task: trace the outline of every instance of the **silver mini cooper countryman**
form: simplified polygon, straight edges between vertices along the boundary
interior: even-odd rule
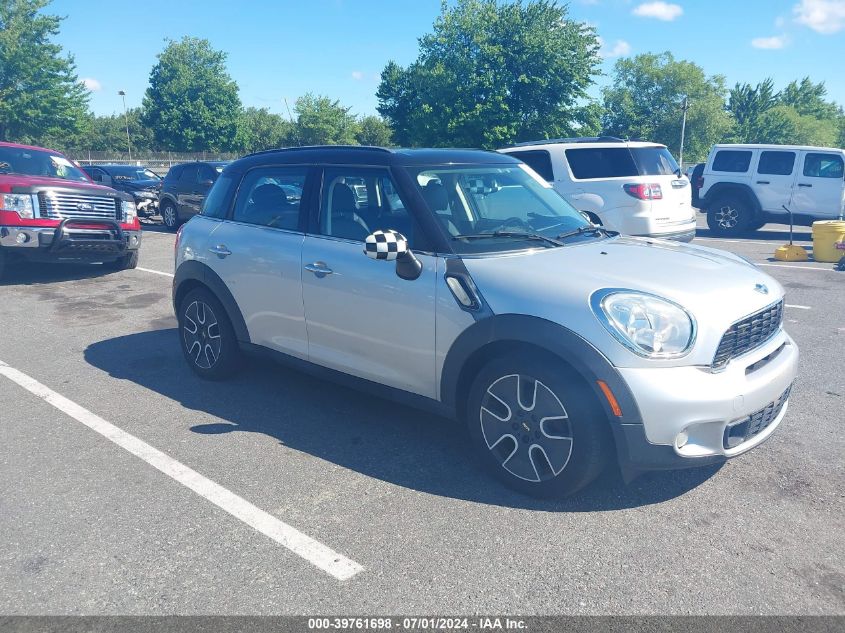
[[[235,371],[244,352],[267,352],[300,368],[464,422],[482,462],[505,483],[534,496],[568,495],[589,483],[614,455],[628,478],[643,470],[709,465],[743,453],[768,439],[785,416],[798,358],[797,346],[782,328],[783,290],[778,283],[746,261],[726,252],[662,241],[618,236],[588,222],[529,167],[508,155],[466,150],[392,150],[358,147],[313,147],[264,152],[239,159],[224,170],[205,201],[203,211],[181,229],[177,242],[173,299],[179,325],[179,342],[188,364],[203,378],[219,379]]]

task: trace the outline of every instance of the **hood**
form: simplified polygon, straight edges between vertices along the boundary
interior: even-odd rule
[[[11,187],[44,187],[67,188],[90,190],[104,194],[115,193],[112,188],[96,184],[89,181],[76,181],[58,178],[39,176],[33,176],[18,174],[0,174],[0,185],[5,185]]]
[[[465,265],[494,313],[532,314],[561,324],[592,342],[605,341],[597,347],[619,366],[636,365],[631,354],[609,336],[593,313],[589,303],[591,295],[598,290],[614,288],[645,292],[668,299],[684,307],[695,319],[699,331],[693,352],[699,350],[701,364],[708,364],[723,334],[732,323],[781,299],[784,291],[778,282],[741,258],[726,252],[704,247],[642,238],[618,237],[556,248],[542,249],[502,255],[464,258]],[[759,284],[767,289],[766,295],[754,288]],[[691,364],[688,356],[684,363],[673,364]]]
[[[157,191],[159,181],[150,179],[142,179],[140,180],[113,180],[113,186],[122,190],[131,191],[145,190],[152,191]]]

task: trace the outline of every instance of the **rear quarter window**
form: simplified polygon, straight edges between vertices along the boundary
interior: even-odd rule
[[[752,152],[748,150],[718,150],[713,161],[712,170],[721,172],[740,173],[747,172],[751,163]]]
[[[578,180],[608,178],[631,177],[639,175],[639,170],[628,148],[589,148],[567,149],[565,154],[573,175]]]
[[[231,206],[233,195],[239,181],[239,177],[232,174],[225,174],[220,176],[210,190],[203,203],[201,213],[203,216],[221,219],[226,217]]]

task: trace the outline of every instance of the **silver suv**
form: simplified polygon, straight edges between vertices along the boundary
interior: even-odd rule
[[[234,372],[244,352],[264,352],[306,370],[464,422],[483,463],[507,484],[532,495],[555,496],[573,493],[591,481],[614,455],[628,478],[643,470],[708,465],[745,452],[767,439],[784,418],[799,353],[782,326],[783,290],[777,282],[737,256],[707,248],[618,235],[591,224],[524,163],[504,154],[461,150],[390,150],[358,147],[280,149],[246,157],[227,166],[211,191],[200,214],[183,227],[177,240],[173,297],[182,351],[195,373],[216,380]]]

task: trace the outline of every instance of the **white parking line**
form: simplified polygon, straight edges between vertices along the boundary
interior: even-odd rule
[[[157,469],[240,520],[339,580],[346,580],[363,570],[362,566],[283,522],[249,502],[136,437],[126,432],[57,393],[25,374],[0,361],[0,375],[4,376],[51,405]]]
[[[786,242],[761,241],[759,240],[747,239],[743,240],[737,239],[729,239],[706,237],[696,237],[695,241],[704,240],[722,242],[730,243],[753,244],[768,245],[783,246]],[[806,246],[798,244],[803,248]]]
[[[792,304],[785,304],[785,308],[789,308],[806,310],[810,310],[813,309],[809,306],[800,305]]]
[[[165,276],[173,278],[175,274],[155,270],[141,267],[138,267],[134,270],[137,270],[149,273]]]
[[[756,266],[771,267],[790,269],[806,270],[826,272],[832,272],[836,273],[837,271],[831,268],[826,268],[805,266],[784,264],[756,263],[755,264]]]

